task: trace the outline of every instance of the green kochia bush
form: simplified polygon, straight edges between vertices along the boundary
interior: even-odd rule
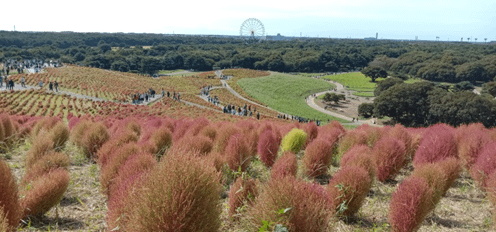
[[[282,143],[281,143],[283,152],[284,151],[291,151],[295,153],[298,153],[306,142],[306,138],[307,136],[304,130],[294,128],[282,139]]]
[[[178,154],[170,154],[159,163],[157,167],[150,172],[148,179],[140,189],[136,190],[130,198],[131,210],[128,222],[123,231],[140,231],[145,232],[150,231],[218,231],[220,226],[220,216],[221,212],[220,201],[220,194],[222,189],[219,176],[214,167],[204,162],[193,154]]]

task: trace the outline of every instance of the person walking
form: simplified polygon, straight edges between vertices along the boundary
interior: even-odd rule
[[[22,87],[26,88],[25,83],[25,78],[23,75],[21,78],[21,87]]]
[[[58,88],[59,84],[56,80],[54,84],[54,85],[56,92],[58,92]]]
[[[53,91],[53,84],[50,80],[49,85],[49,90],[52,91]]]
[[[39,84],[40,90],[43,86],[43,82],[41,79],[38,84]]]
[[[8,83],[9,85],[9,89],[12,90],[13,90],[14,84],[14,82],[11,78]]]

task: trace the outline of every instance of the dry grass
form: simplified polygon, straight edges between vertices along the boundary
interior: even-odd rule
[[[24,220],[17,231],[106,231],[105,219],[107,210],[106,201],[106,197],[100,192],[99,173],[98,166],[85,159],[81,151],[77,149],[74,145],[68,144],[66,148],[62,151],[70,156],[71,160],[71,164],[68,168],[70,175],[70,183],[67,191],[59,204],[39,219]],[[6,160],[13,172],[18,183],[25,172],[24,161],[27,151],[31,145],[27,143],[20,146],[9,154],[11,159]]]

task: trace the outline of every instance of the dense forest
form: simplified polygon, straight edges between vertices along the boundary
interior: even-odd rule
[[[360,70],[368,66],[376,68],[395,76],[414,76],[429,80],[456,82],[465,80],[486,82],[493,79],[496,74],[496,45],[486,44],[426,42],[381,40],[373,41],[342,39],[308,39],[288,41],[264,41],[260,43],[248,43],[241,39],[225,37],[148,34],[117,33],[27,32],[16,32],[0,31],[0,61],[7,59],[21,60],[26,59],[57,59],[65,63],[71,63],[121,71],[131,71],[151,74],[163,69],[191,69],[204,71],[219,68],[237,67],[288,72],[343,72]]]

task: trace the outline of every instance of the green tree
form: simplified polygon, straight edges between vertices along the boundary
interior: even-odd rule
[[[362,117],[368,118],[372,116],[373,115],[374,105],[373,103],[363,103],[358,106],[358,114],[364,116]]]
[[[369,66],[362,69],[361,73],[368,77],[372,78],[372,82],[375,82],[376,79],[381,77],[383,78],[387,77],[387,72],[384,68],[376,66]]]
[[[393,77],[389,77],[391,78],[385,78],[387,79],[378,82],[374,91],[374,96],[379,96],[381,92],[382,92],[397,84],[399,84],[403,83],[403,80],[399,78]]]

